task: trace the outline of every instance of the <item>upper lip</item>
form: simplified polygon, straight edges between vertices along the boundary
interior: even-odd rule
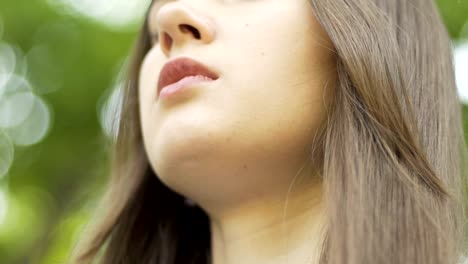
[[[162,69],[159,76],[158,85],[158,95],[163,87],[176,82],[188,76],[202,75],[214,80],[218,79],[218,75],[212,71],[206,66],[195,60],[187,57],[182,57],[170,61],[165,64]]]

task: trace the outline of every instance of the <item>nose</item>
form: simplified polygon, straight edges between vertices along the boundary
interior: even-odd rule
[[[156,16],[156,20],[161,49],[166,56],[170,55],[171,50],[175,46],[180,46],[192,41],[207,44],[212,42],[215,38],[215,28],[212,22],[208,18],[196,13],[193,9],[181,2],[172,2],[162,6]]]

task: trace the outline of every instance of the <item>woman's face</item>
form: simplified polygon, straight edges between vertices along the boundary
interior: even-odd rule
[[[192,199],[208,210],[230,206],[252,199],[283,193],[302,165],[309,159],[315,134],[324,120],[327,101],[325,92],[331,92],[334,78],[334,65],[328,38],[315,19],[307,0],[227,0],[223,1],[205,0],[175,1],[157,1],[151,8],[148,19],[150,32],[160,35],[160,41],[154,44],[145,57],[141,67],[139,85],[139,106],[144,144],[151,165],[160,179],[170,188]],[[195,84],[176,96],[158,97],[157,87],[160,72],[165,63],[181,57],[188,57],[205,65],[220,76],[216,81]],[[170,37],[163,42],[164,33]]]

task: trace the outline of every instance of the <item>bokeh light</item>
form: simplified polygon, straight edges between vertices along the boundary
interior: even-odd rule
[[[16,57],[15,52],[12,47],[8,44],[4,42],[0,42],[0,96],[3,94],[5,87],[6,84],[15,70],[16,64]]]
[[[26,76],[27,74],[28,68],[28,64],[24,55],[24,53],[22,49],[15,45],[10,44],[10,46],[13,50],[15,54],[15,63],[14,74],[21,76]]]
[[[22,254],[26,250],[34,245],[41,246],[37,238],[41,236],[47,224],[47,220],[49,216],[53,216],[57,211],[53,197],[47,192],[39,188],[32,186],[24,186],[14,192],[3,187],[0,190],[6,197],[6,201],[8,202],[2,224],[0,224],[0,247],[8,255]]]
[[[2,188],[4,187],[0,188],[0,225],[2,225],[5,220],[7,211],[8,211],[8,197],[4,188]]]
[[[50,108],[39,95],[35,94],[38,90],[43,93],[55,90],[59,87],[58,80],[64,74],[56,69],[55,71],[50,68],[58,68],[52,63],[47,64],[49,61],[45,47],[33,47],[28,54],[29,61],[36,67],[29,67],[32,69],[43,69],[44,77],[40,80],[48,80],[39,84],[42,90],[37,89],[33,90],[32,86],[25,76],[28,72],[28,62],[21,49],[4,42],[0,44],[0,129],[4,130],[15,145],[25,146],[35,144],[44,138],[50,127],[51,121],[51,112]],[[6,157],[1,166],[5,169],[7,164],[12,163]],[[45,76],[54,76],[58,78],[51,78]],[[43,88],[53,86],[52,89]],[[49,75],[45,74],[46,70]]]
[[[45,45],[39,46],[34,46],[26,55],[30,70],[29,69],[28,76],[29,78],[34,85],[34,89],[36,93],[43,94],[52,92],[57,90],[62,87],[63,83],[63,77],[64,75],[63,68],[61,68],[59,64],[54,61],[54,57],[51,56],[51,52],[49,47]]]
[[[32,48],[27,53],[26,58],[29,68],[27,76],[33,87],[35,92],[39,94],[44,94],[56,91],[64,86],[64,77],[66,73],[65,65],[72,65],[77,59],[83,48],[82,42],[80,38],[80,29],[71,21],[60,20],[58,21],[48,22],[37,29],[32,38],[34,43]]]
[[[457,46],[454,51],[454,57],[456,76],[458,90],[460,98],[464,103],[468,104],[468,42],[466,42]]]
[[[2,130],[0,128],[0,178],[4,177],[6,175],[10,168],[12,164],[14,157],[14,148],[13,143],[9,136]]]
[[[105,1],[85,0],[49,0],[48,2],[53,6],[75,16],[85,17],[108,27],[114,30],[123,30],[131,28],[140,21],[143,16],[150,1],[148,0],[135,0],[131,1],[125,0],[109,0]]]
[[[15,75],[11,75],[8,81],[4,84],[2,96],[0,98],[0,128],[7,128],[16,126],[23,122],[31,113],[34,99],[34,95],[29,84],[29,82],[22,77]]]
[[[46,135],[51,125],[51,112],[48,105],[44,101],[42,98],[33,94],[31,104],[31,112],[23,122],[16,126],[7,128],[6,131],[14,143],[15,145],[26,146],[35,144],[41,141]]]

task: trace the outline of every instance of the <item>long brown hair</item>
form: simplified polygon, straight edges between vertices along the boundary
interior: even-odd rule
[[[461,105],[457,96],[452,58],[451,41],[432,0],[309,0],[314,14],[331,39],[336,60],[336,82],[327,123],[319,147],[323,155],[322,174],[327,217],[326,233],[319,264],[361,264],[365,263],[394,264],[454,264],[459,262],[466,246],[464,194],[467,157],[461,122]],[[112,177],[105,194],[83,238],[74,249],[72,263],[90,263],[95,259],[104,264],[129,263],[149,263],[168,264],[183,263],[204,264],[211,263],[209,218],[198,206],[185,206],[185,199],[162,184],[151,169],[143,147],[138,108],[138,78],[141,62],[151,45],[145,22],[138,38],[129,68],[129,73],[123,101],[117,140],[114,146]]]

